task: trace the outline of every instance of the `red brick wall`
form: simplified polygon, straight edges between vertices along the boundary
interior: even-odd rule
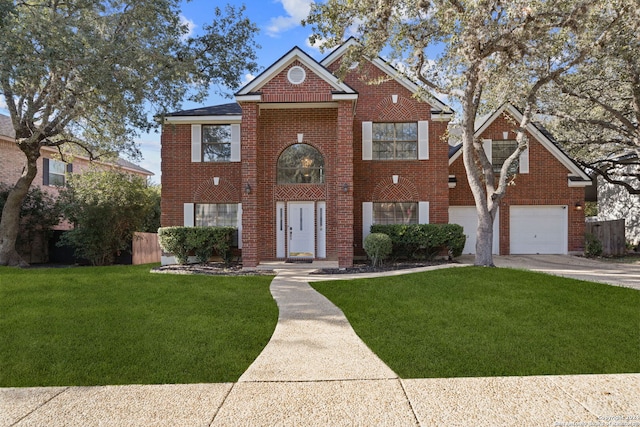
[[[568,224],[569,228],[568,247],[569,252],[581,252],[584,248],[584,210],[577,211],[573,208],[578,201],[584,207],[584,187],[568,187],[568,176],[569,170],[563,165],[538,141],[529,133],[529,174],[517,174],[513,185],[508,186],[505,198],[500,203],[499,209],[500,231],[500,254],[509,254],[510,250],[509,217],[509,206],[514,205],[568,205]],[[463,162],[462,155],[450,166],[450,174],[455,175],[457,179],[456,188],[449,190],[449,199],[451,206],[474,206],[474,201],[468,184]],[[509,139],[515,139],[514,125],[503,116],[499,116],[481,135],[481,139],[503,140],[503,132],[509,132]]]
[[[394,79],[380,84],[368,84],[370,80],[389,77],[374,65],[367,63],[362,70],[355,70],[346,75],[344,81],[359,93],[356,112],[353,122],[354,196],[354,244],[357,255],[363,255],[362,244],[362,203],[373,201],[429,201],[429,219],[431,223],[448,223],[448,144],[442,138],[449,122],[431,121],[431,105],[415,99],[412,93]],[[429,160],[362,161],[362,121],[415,122],[420,120],[429,120]],[[399,175],[398,193],[390,193],[391,175]],[[391,200],[396,195],[406,196],[413,193],[416,198],[408,200]],[[338,60],[328,68],[334,72],[339,66]],[[399,95],[396,105],[392,101],[392,95]],[[386,187],[385,191],[375,191],[382,187]]]
[[[191,124],[166,124],[163,128],[161,139],[162,176],[161,223],[163,227],[183,225],[184,221],[183,204],[204,202],[237,203],[241,202],[241,163],[191,162]],[[220,177],[218,186],[213,185],[213,177]]]
[[[301,63],[296,60],[258,90],[262,93],[262,102],[328,102],[332,100],[332,92],[333,88],[325,81],[319,77]],[[293,66],[300,66],[305,70],[306,74],[305,80],[300,84],[293,84],[288,79],[287,73]]]

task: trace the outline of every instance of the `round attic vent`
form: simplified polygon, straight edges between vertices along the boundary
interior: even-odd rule
[[[298,66],[293,66],[295,67],[290,68],[288,72],[288,80],[293,84],[300,84],[304,81],[306,77],[306,73],[304,69],[302,67]]]

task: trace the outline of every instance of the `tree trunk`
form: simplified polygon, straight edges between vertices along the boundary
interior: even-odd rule
[[[25,171],[10,192],[2,212],[2,216],[0,222],[0,265],[9,266],[19,266],[23,267],[28,265],[17,252],[15,248],[20,226],[20,213],[22,204],[37,173],[37,160],[40,156],[39,149],[32,153],[25,153],[27,156],[27,166]]]

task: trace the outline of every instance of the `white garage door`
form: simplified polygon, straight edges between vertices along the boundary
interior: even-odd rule
[[[567,206],[510,206],[510,254],[566,254],[568,250],[568,211]]]
[[[478,222],[477,215],[475,207],[461,206],[449,207],[449,223],[461,225],[463,227],[466,237],[466,241],[463,254],[475,254]],[[494,222],[493,233],[493,254],[499,254],[499,211]]]

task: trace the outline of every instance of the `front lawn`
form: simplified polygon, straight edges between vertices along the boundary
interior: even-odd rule
[[[236,381],[258,355],[270,339],[277,322],[278,309],[269,291],[271,276],[234,277],[153,274],[147,266],[88,267],[57,269],[27,269],[0,268],[0,387],[72,385],[135,384],[225,382]]]
[[[372,350],[402,378],[543,375],[640,372],[640,291],[518,270],[475,267],[461,267],[393,277],[312,283],[313,287],[341,308],[358,334]]]

